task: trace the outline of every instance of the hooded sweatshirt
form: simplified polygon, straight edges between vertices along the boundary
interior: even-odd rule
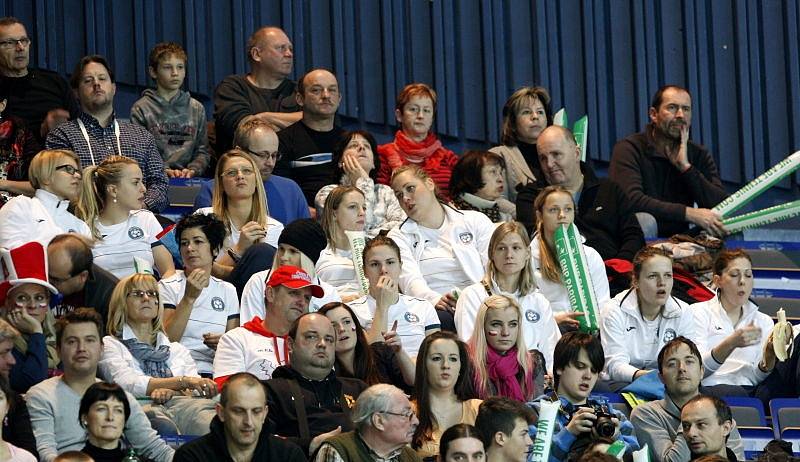
[[[146,89],[139,100],[135,102],[131,109],[131,121],[145,128],[152,133],[166,168],[175,169],[191,169],[198,175],[204,173],[209,164],[209,156],[207,144],[206,119],[205,110],[202,104],[185,91],[181,90],[169,101],[160,96],[154,89]]]

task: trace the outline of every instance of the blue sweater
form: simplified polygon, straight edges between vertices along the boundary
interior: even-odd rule
[[[264,183],[268,207],[270,216],[285,225],[301,218],[310,218],[310,213],[304,196],[299,186],[292,180],[281,176],[271,175]],[[194,201],[194,209],[211,206],[212,196],[215,180],[211,179],[203,184]]]
[[[569,421],[569,417],[575,410],[583,405],[574,405],[561,396],[560,399],[563,412],[559,411],[556,417],[549,457],[549,462],[556,462],[565,461],[573,446],[580,439],[585,444],[588,440],[582,435],[576,436],[567,430],[566,426]],[[641,448],[635,436],[634,427],[624,414],[613,408],[605,397],[596,395],[590,395],[589,401],[607,406],[620,421],[620,434],[618,439],[623,441],[629,454]],[[553,393],[541,396],[526,404],[539,415],[541,401],[551,401]],[[535,440],[537,431],[536,424],[532,424],[529,428],[530,438]],[[579,445],[575,445],[577,450]]]

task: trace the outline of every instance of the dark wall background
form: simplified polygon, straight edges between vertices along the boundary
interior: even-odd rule
[[[262,25],[280,25],[295,43],[295,76],[312,67],[328,67],[337,74],[345,96],[339,111],[347,125],[367,127],[386,141],[394,129],[394,95],[407,83],[419,81],[431,84],[441,95],[435,128],[454,150],[496,144],[504,100],[519,86],[537,84],[549,88],[555,108],[566,107],[572,122],[585,113],[589,115],[589,156],[601,170],[607,165],[614,141],[644,127],[651,94],[665,82],[688,86],[693,96],[692,138],[710,147],[731,191],[800,147],[800,8],[797,1],[765,0],[558,0],[352,0],[257,1],[253,0],[0,0],[0,16],[19,16],[33,38],[32,63],[67,75],[80,57],[91,52],[107,55],[118,77],[117,112],[123,117],[148,82],[145,59],[151,46],[168,39],[183,44],[190,56],[186,87],[212,109],[210,100],[215,84],[228,74],[246,72],[244,45],[249,34]],[[797,174],[768,199],[771,203],[797,196]]]

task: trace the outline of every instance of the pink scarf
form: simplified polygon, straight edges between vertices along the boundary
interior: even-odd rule
[[[487,345],[487,369],[490,381],[495,385],[497,395],[514,399],[522,402],[526,401],[526,397],[524,396],[519,382],[516,376],[520,370],[520,365],[517,359],[517,350],[515,346],[511,349],[503,356]],[[530,391],[532,384],[527,384]],[[525,377],[526,383],[531,379]]]

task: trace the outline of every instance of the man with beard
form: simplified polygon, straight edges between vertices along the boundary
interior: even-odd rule
[[[352,462],[373,461],[416,462],[422,460],[409,445],[419,422],[408,399],[402,390],[390,384],[378,384],[370,387],[361,394],[356,402],[353,412],[353,419],[356,429],[333,437],[324,442],[314,458],[315,462]],[[527,436],[527,424],[524,429]]]
[[[630,420],[634,427],[639,441],[643,448],[645,444],[650,448],[653,462],[688,462],[692,455],[681,425],[681,410],[693,398],[700,395],[699,387],[704,371],[700,352],[695,344],[687,338],[679,336],[665,345],[658,354],[659,376],[665,387],[665,399],[645,403],[638,406],[632,411]],[[734,422],[727,440],[727,446],[741,460],[745,460],[741,438]]]
[[[324,441],[341,433],[353,430],[352,409],[360,393],[368,387],[359,379],[337,377],[334,370],[336,334],[330,321],[325,315],[309,313],[296,318],[288,333],[289,364],[276,368],[271,379],[266,382],[269,411],[268,418],[275,432],[298,445],[311,456]]]
[[[658,90],[654,96],[649,111],[650,122],[643,132],[631,135],[615,144],[609,170],[609,177],[619,184],[629,197],[646,237],[667,237],[688,231],[688,223],[692,223],[713,234],[722,236],[726,233],[719,214],[711,209],[729,195],[723,189],[716,164],[708,149],[689,140],[692,112],[691,96],[686,89],[673,85],[667,85]]]
[[[81,168],[99,164],[107,157],[113,155],[121,155],[137,161],[143,173],[146,190],[144,201],[148,209],[154,212],[162,211],[168,205],[167,192],[168,182],[163,162],[152,134],[142,127],[116,118],[113,105],[116,89],[114,74],[104,57],[97,55],[90,55],[82,58],[78,63],[71,77],[70,83],[80,102],[81,112],[77,119],[61,124],[48,135],[46,145],[48,149],[64,149],[74,151],[80,158]]]

